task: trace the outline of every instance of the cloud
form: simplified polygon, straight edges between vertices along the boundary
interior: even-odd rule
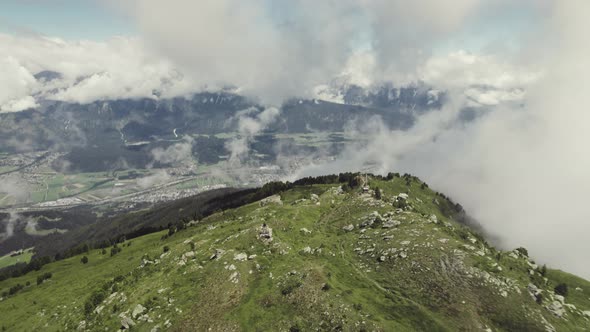
[[[369,144],[359,144],[347,150],[334,162],[323,165],[312,165],[302,170],[301,175],[324,173],[367,167],[381,173],[393,170],[416,174],[463,205],[490,233],[499,235],[504,248],[526,247],[536,260],[590,278],[590,268],[586,263],[590,245],[585,237],[590,231],[590,212],[585,201],[590,188],[590,159],[585,151],[590,137],[586,126],[590,119],[590,113],[585,110],[590,101],[585,92],[590,86],[590,49],[585,41],[587,24],[585,13],[590,12],[590,3],[582,1],[555,2],[548,20],[541,31],[544,45],[554,45],[544,56],[528,60],[543,72],[532,80],[530,75],[517,76],[518,70],[506,70],[506,74],[495,77],[486,73],[485,60],[471,59],[459,54],[461,61],[478,65],[461,66],[440,75],[449,78],[449,87],[484,81],[489,87],[507,89],[527,84],[527,92],[521,104],[498,104],[471,122],[460,121],[460,109],[471,104],[474,96],[457,89],[453,90],[451,102],[438,112],[431,112],[419,117],[414,127],[405,132],[390,130],[377,119],[356,130],[365,135],[369,134]],[[484,93],[476,93],[481,104],[496,104],[496,100],[513,98],[491,94],[483,89]],[[545,48],[535,43],[523,48],[523,54],[530,54]],[[448,68],[444,63],[434,68]],[[458,77],[458,84],[452,80]]]
[[[18,60],[11,56],[8,56],[4,58],[0,57],[0,112],[17,112],[37,106],[35,100],[30,96],[37,84],[36,80],[29,70],[20,64]]]
[[[365,87],[391,81],[398,85],[422,80],[446,85],[459,79],[476,84],[498,83],[489,78],[511,80],[505,73],[498,74],[503,67],[483,57],[474,59],[466,53],[458,53],[446,59],[435,56],[436,44],[452,38],[463,29],[466,22],[482,15],[494,2],[487,0],[461,0],[448,3],[426,0],[409,3],[399,0],[345,0],[320,2],[309,0],[297,0],[280,4],[267,1],[241,0],[222,0],[213,2],[134,0],[126,2],[105,2],[111,8],[120,9],[136,23],[141,35],[135,38],[115,37],[104,42],[84,40],[71,41],[36,35],[14,35],[0,34],[0,71],[6,71],[4,86],[17,81],[0,95],[0,112],[13,112],[36,106],[43,99],[80,103],[125,98],[163,98],[189,95],[198,91],[235,87],[237,92],[260,100],[264,105],[279,105],[286,99],[293,97],[318,97],[318,88],[336,79]],[[33,75],[43,71],[60,72],[60,77],[50,80],[35,80]],[[460,65],[478,69],[471,77],[455,77]],[[482,102],[488,103],[503,99],[499,96],[486,96]],[[491,82],[480,81],[482,74]]]
[[[376,58],[377,75],[382,79],[391,79],[400,83],[414,80],[416,67],[430,56],[435,42],[443,41],[462,28],[465,20],[487,2],[478,0],[458,0],[451,3],[438,1],[420,0],[411,2],[400,0],[361,0],[373,33],[372,45]]]
[[[170,181],[171,177],[166,170],[159,170],[145,177],[143,177],[137,180],[137,184],[140,188],[145,189],[151,188],[154,186],[166,183]]]
[[[5,221],[5,232],[1,233],[0,234],[0,242],[1,242],[13,236],[14,234],[14,229],[17,224],[18,224],[20,217],[20,215],[13,211],[10,211],[8,220]]]
[[[26,181],[17,174],[12,174],[8,175],[0,176],[0,194],[4,194],[9,196],[14,199],[16,204],[24,203],[28,200],[32,188],[30,186]]]
[[[105,42],[83,41],[65,41],[58,38],[52,38],[34,35],[22,35],[14,36],[0,33],[0,84],[2,88],[0,94],[0,112],[15,112],[38,106],[38,102],[44,99],[80,103],[88,103],[98,100],[109,100],[127,98],[146,98],[170,97],[188,94],[197,90],[192,82],[179,73],[170,62],[149,52],[139,39],[118,37]],[[34,75],[44,71],[55,72],[61,74],[53,79],[47,80],[41,79],[37,80]]]
[[[410,2],[399,0],[351,0],[325,1],[297,0],[279,4],[263,1],[222,0],[213,2],[196,2],[188,0],[175,0],[164,2],[149,0],[134,0],[122,6],[134,18],[148,46],[177,65],[183,73],[193,78],[197,85],[210,87],[237,86],[242,94],[262,99],[263,103],[277,105],[290,97],[309,97],[318,94],[314,89],[336,77],[348,77],[350,83],[365,86],[376,82],[393,81],[400,85],[421,79],[416,70],[434,55],[434,50],[446,41],[455,37],[475,17],[485,16],[486,10],[507,2],[483,0],[459,0],[452,3],[428,0]]]
[[[228,120],[228,125],[236,121],[237,123],[238,136],[235,138],[227,142],[225,146],[230,153],[230,163],[240,163],[244,157],[249,153],[249,146],[255,136],[262,132],[266,128],[275,121],[280,114],[280,110],[274,107],[269,107],[260,112],[257,108],[253,107],[237,112],[235,116]]]
[[[165,2],[146,0],[137,0],[125,6],[135,20],[150,46],[164,56],[169,58],[196,81],[198,86],[238,86],[243,94],[260,98],[267,102],[278,104],[288,97],[307,94],[310,88],[339,72],[351,46],[350,37],[355,34],[357,16],[353,10],[353,2],[347,0],[323,2],[300,0],[275,6],[265,1],[222,0],[210,2],[198,2],[187,0],[174,0]]]
[[[530,68],[526,66],[517,65],[497,56],[481,54],[471,53],[461,50],[444,55],[434,56],[426,60],[424,64],[418,68],[418,75],[421,80],[435,86],[454,88],[478,85],[500,89],[512,89],[525,87],[534,82],[541,76],[541,71],[537,68]]]
[[[193,140],[191,136],[185,136],[182,142],[171,145],[165,148],[158,147],[152,150],[151,153],[154,161],[164,164],[178,165],[186,163],[194,163],[192,154]]]

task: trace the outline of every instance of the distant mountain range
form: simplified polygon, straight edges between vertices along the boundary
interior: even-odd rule
[[[5,142],[0,148],[0,152],[12,153],[25,151],[54,150],[68,153],[67,159],[74,169],[90,171],[111,170],[116,163],[123,163],[131,167],[143,168],[151,161],[149,153],[153,148],[170,146],[186,134],[199,140],[193,151],[201,163],[216,163],[220,156],[229,154],[224,145],[228,138],[220,134],[239,134],[239,121],[236,117],[240,111],[251,108],[251,117],[263,111],[264,107],[242,96],[228,92],[202,92],[186,98],[160,99],[134,99],[99,101],[87,104],[79,104],[56,101],[41,100],[38,108],[16,113],[0,114],[0,141]],[[364,123],[377,116],[391,129],[406,129],[413,125],[415,115],[440,109],[444,102],[444,94],[426,86],[420,85],[398,88],[389,85],[374,89],[366,89],[352,85],[344,85],[337,91],[333,86],[329,92],[343,96],[340,103],[316,99],[293,99],[286,102],[280,107],[280,115],[257,134],[267,140],[274,134],[295,134],[321,132],[343,132],[352,123]],[[59,78],[59,73],[45,72],[35,76],[40,80],[51,80]],[[269,148],[262,152],[272,155],[274,150]]]

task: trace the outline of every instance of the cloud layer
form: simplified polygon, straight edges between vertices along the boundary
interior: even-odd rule
[[[0,35],[0,86],[7,86],[0,94],[0,112],[13,112],[35,107],[44,99],[83,103],[106,99],[180,96],[200,91],[234,87],[242,94],[260,99],[263,104],[279,105],[286,99],[293,97],[316,97],[316,87],[337,78],[348,83],[367,86],[385,81],[400,85],[420,80],[440,86],[496,83],[514,85],[527,82],[510,82],[512,73],[500,72],[507,66],[496,58],[454,51],[450,56],[442,56],[435,52],[443,43],[462,31],[469,21],[480,16],[483,10],[502,2],[463,0],[443,4],[428,0],[415,1],[353,0],[325,1],[297,0],[282,4],[266,1],[221,0],[212,2],[135,0],[122,3],[108,2],[112,7],[124,11],[137,25],[142,34],[137,37],[115,37],[105,42],[71,41],[36,35]],[[35,75],[44,71],[61,73],[57,79],[35,79]],[[501,93],[483,98],[482,103],[492,103],[499,98],[512,98]],[[466,76],[462,67],[469,66],[478,71]]]
[[[2,88],[0,94],[0,112],[21,111],[38,105],[38,101],[46,99],[82,103],[89,103],[97,100],[162,96],[167,97],[182,95],[194,91],[193,84],[189,82],[168,62],[161,57],[151,56],[138,39],[128,38],[114,38],[107,42],[79,41],[68,41],[40,36],[16,36],[0,34],[0,84]],[[35,74],[50,72],[46,77],[41,75],[36,78]]]

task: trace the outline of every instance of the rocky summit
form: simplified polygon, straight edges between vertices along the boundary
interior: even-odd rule
[[[0,282],[0,326],[3,331],[110,331],[121,330],[144,331],[537,331],[590,331],[590,282],[566,273],[537,264],[524,247],[503,252],[489,244],[483,236],[468,225],[462,208],[415,177],[394,175],[389,177],[372,176],[363,187],[339,182],[291,186],[262,200],[217,212],[201,219],[188,222],[186,227],[168,229],[116,243],[112,248],[90,248],[87,253],[47,264],[38,270]]]

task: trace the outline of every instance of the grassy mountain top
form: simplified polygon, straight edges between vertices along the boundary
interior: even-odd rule
[[[0,301],[0,328],[10,331],[113,330],[124,328],[140,331],[311,331],[584,331],[590,329],[590,282],[566,273],[537,266],[524,248],[504,253],[491,247],[481,236],[452,218],[459,209],[415,178],[371,178],[369,192],[333,184],[297,186],[260,201],[216,213],[198,221],[192,221],[186,229],[161,231],[127,241],[106,250],[96,250],[43,266],[41,270],[0,282],[0,291],[4,292]]]

